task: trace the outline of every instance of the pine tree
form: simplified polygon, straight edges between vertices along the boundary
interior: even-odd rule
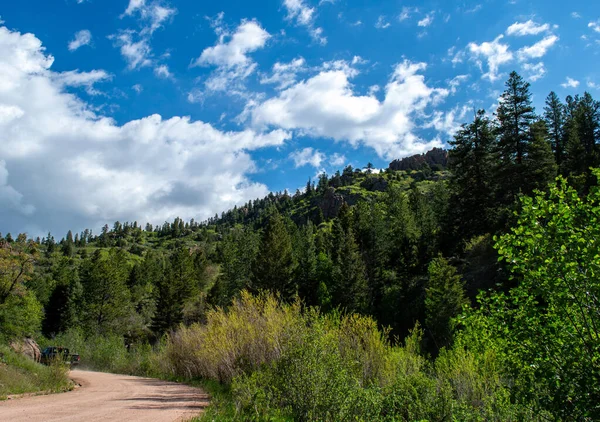
[[[341,307],[349,312],[366,312],[368,297],[368,288],[366,276],[366,269],[356,242],[352,229],[348,228],[346,231],[342,231],[341,238],[335,241],[339,242],[337,256],[333,261],[331,295],[333,304]],[[336,225],[341,229],[341,224],[337,220]]]
[[[294,282],[294,273],[296,265],[294,261],[291,238],[286,228],[282,217],[278,212],[274,212],[269,219],[261,240],[259,251],[253,266],[252,277],[252,284],[253,290],[267,290],[280,293],[284,299],[289,300],[293,298],[297,292],[297,287]]]
[[[436,350],[447,346],[451,343],[453,330],[451,320],[460,314],[464,305],[469,302],[465,299],[463,284],[460,277],[457,273],[456,268],[449,264],[446,259],[440,257],[431,261],[428,268],[428,284],[426,290],[425,304],[426,316],[425,325],[433,340]]]
[[[565,137],[564,133],[565,115],[565,108],[555,92],[552,91],[546,98],[544,112],[544,118],[547,126],[553,152],[555,156],[555,160],[558,166],[562,166],[565,153]]]
[[[499,138],[498,142],[501,168],[498,176],[500,180],[501,188],[500,201],[510,206],[525,183],[524,176],[523,162],[531,134],[530,127],[536,118],[531,99],[530,84],[524,81],[522,77],[513,71],[506,83],[506,89],[501,96],[497,112]]]
[[[546,124],[542,119],[532,124],[531,129],[531,141],[527,147],[527,154],[524,160],[525,178],[526,183],[524,193],[531,194],[534,189],[545,190],[549,184],[557,177],[557,165],[548,140],[549,136]]]
[[[317,270],[317,253],[314,235],[314,226],[310,220],[307,224],[300,232],[297,250],[297,260],[298,264],[296,268],[296,282],[300,296],[307,305],[313,306],[318,304],[318,300],[317,293],[318,289]]]

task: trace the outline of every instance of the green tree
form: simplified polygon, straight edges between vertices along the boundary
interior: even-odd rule
[[[554,180],[557,174],[557,165],[548,140],[549,135],[546,124],[543,120],[539,120],[531,125],[531,140],[527,147],[527,154],[523,161],[525,178],[524,189],[524,193],[531,194],[534,189],[543,190]]]
[[[425,310],[426,314],[425,325],[434,343],[436,353],[440,348],[449,346],[452,340],[453,328],[452,320],[461,313],[463,306],[468,303],[464,293],[463,283],[460,276],[457,272],[456,268],[449,264],[447,260],[442,257],[439,257],[432,260],[428,267],[428,282],[426,290],[425,303]]]
[[[547,97],[545,101],[544,114],[544,119],[546,123],[551,141],[552,150],[554,153],[556,162],[559,167],[562,166],[566,148],[565,143],[564,125],[565,123],[565,108],[559,98],[553,90]]]
[[[280,293],[284,299],[289,300],[293,298],[297,292],[297,287],[294,281],[294,275],[296,264],[294,261],[291,238],[286,228],[283,218],[278,212],[274,212],[269,219],[261,240],[259,251],[253,266],[252,275],[252,287],[254,291],[263,290],[267,290]]]
[[[465,320],[466,332],[465,344],[476,350],[494,350],[512,379],[516,396],[525,400],[536,399],[541,408],[551,411],[557,420],[598,420],[600,415],[600,331],[598,323],[600,314],[600,221],[600,190],[595,186],[584,200],[561,178],[557,185],[533,198],[522,197],[522,210],[513,231],[498,239],[496,246],[501,258],[509,268],[516,286],[507,293],[482,294],[479,298],[480,308],[472,311]],[[595,170],[596,176],[600,176],[600,171]]]

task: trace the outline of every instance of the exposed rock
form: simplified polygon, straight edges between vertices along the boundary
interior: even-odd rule
[[[433,149],[424,154],[419,154],[401,159],[392,161],[389,166],[390,169],[398,171],[401,170],[407,171],[408,170],[420,170],[426,165],[433,169],[433,168],[437,167],[445,169],[448,163],[448,151],[440,148],[433,148]]]
[[[380,191],[382,192],[387,190],[388,185],[388,181],[382,177],[367,177],[361,184],[360,186],[365,189],[369,191]]]
[[[41,356],[41,350],[39,345],[32,338],[28,337],[20,341],[15,341],[11,342],[10,347],[16,352],[28,357],[36,362],[40,362]]]
[[[322,197],[317,199],[317,205],[321,210],[325,219],[335,218],[344,202],[344,197],[338,193],[336,193],[335,189],[330,187],[324,193]]]

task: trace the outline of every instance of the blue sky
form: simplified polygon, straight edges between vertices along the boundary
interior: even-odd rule
[[[532,83],[533,100],[541,113],[545,96],[553,89],[562,97],[587,90],[597,97],[600,86],[600,3],[591,1],[488,0],[452,2],[430,1],[288,0],[203,2],[167,0],[23,0],[0,5],[0,231],[39,235],[51,230],[61,237],[67,229],[95,228],[114,220],[160,223],[178,216],[200,220],[271,191],[294,190],[322,171],[332,173],[346,165],[386,167],[390,160],[445,145],[459,125],[480,108],[493,112],[509,71],[516,70]]]

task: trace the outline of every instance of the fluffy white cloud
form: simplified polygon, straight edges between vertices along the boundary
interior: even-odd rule
[[[128,69],[133,70],[152,65],[152,51],[148,39],[144,37],[134,41],[134,37],[138,37],[135,31],[127,30],[129,31],[123,31],[117,35],[114,35],[110,37],[120,48],[121,54],[128,64]]]
[[[443,100],[449,93],[447,89],[432,88],[426,84],[424,76],[418,73],[425,70],[426,63],[414,63],[407,60],[397,65],[386,86],[384,98],[382,102],[373,96],[355,95],[350,80],[357,72],[348,65],[344,66],[336,62],[309,79],[295,84],[282,92],[276,97],[251,105],[246,113],[255,127],[277,127],[298,132],[309,136],[329,138],[338,141],[346,141],[355,146],[363,144],[374,149],[381,157],[392,158],[423,152],[434,146],[440,146],[440,141],[424,141],[413,133],[418,125],[417,120],[422,119],[426,108]]]
[[[375,28],[380,29],[386,29],[392,25],[388,22],[386,20],[385,16],[381,15],[378,18],[378,19],[375,24]]]
[[[77,96],[64,91],[66,81],[100,80],[100,73],[55,73],[50,69],[54,58],[45,52],[40,40],[31,34],[21,34],[0,26],[0,182],[0,219],[6,229],[19,230],[26,228],[33,236],[51,229],[61,234],[68,229],[96,228],[107,222],[117,220],[159,223],[175,217],[203,219],[232,206],[266,194],[267,186],[249,181],[247,174],[256,169],[248,150],[280,145],[291,136],[284,129],[264,132],[248,129],[241,131],[224,132],[203,121],[193,121],[188,117],[174,117],[165,120],[157,114],[118,125],[110,118],[98,114]]]
[[[567,77],[565,82],[560,85],[564,88],[577,88],[580,84],[580,82],[570,77]]]
[[[421,27],[426,27],[430,26],[433,22],[434,18],[434,13],[433,11],[429,13],[424,17],[424,18],[418,21],[418,26]]]
[[[346,158],[343,154],[337,153],[335,153],[331,155],[329,159],[329,163],[333,166],[338,167],[344,165],[346,162]]]
[[[51,74],[51,78],[55,81],[64,86],[79,87],[84,87],[89,95],[97,95],[101,93],[94,88],[94,84],[111,80],[114,76],[103,70],[93,70],[89,72],[80,72],[77,70],[72,70],[59,73],[55,73]]]
[[[596,21],[589,22],[588,27],[592,29],[593,31],[598,32],[600,33],[600,19]]]
[[[487,61],[488,68],[488,72],[484,73],[483,77],[489,79],[492,83],[500,78],[499,67],[504,64],[508,63],[513,60],[513,54],[509,49],[509,45],[501,42],[503,35],[500,35],[491,42],[484,42],[480,44],[477,44],[473,42],[469,43],[468,48],[472,59],[475,60],[483,73],[483,64],[481,61],[481,57]]]
[[[550,25],[546,23],[544,24],[537,24],[531,20],[524,22],[516,22],[507,28],[506,35],[524,36],[529,35],[536,35],[550,30]]]
[[[276,62],[272,68],[272,72],[271,76],[263,75],[260,81],[261,84],[277,84],[279,89],[284,89],[296,82],[297,73],[307,71],[305,59],[301,57],[299,57],[287,63]]]
[[[418,13],[418,9],[414,7],[408,7],[404,6],[398,18],[401,22],[409,19],[413,13]]]
[[[319,151],[309,147],[303,149],[292,152],[289,157],[294,161],[296,168],[301,167],[306,165],[310,165],[318,169],[320,168],[322,163],[326,158],[324,154]]]
[[[141,35],[151,34],[162,26],[164,22],[170,19],[176,14],[177,10],[174,8],[167,7],[156,1],[148,3],[144,0],[130,0],[127,8],[121,17],[132,16],[137,14],[143,22],[143,27],[141,31]]]
[[[327,43],[327,38],[323,36],[323,30],[319,27],[315,27],[314,22],[316,9],[308,6],[303,0],[283,0],[283,4],[287,11],[286,19],[295,21],[298,25],[306,27],[313,39],[320,44],[323,45]]]
[[[90,30],[79,30],[75,35],[73,40],[69,42],[68,47],[69,51],[74,51],[83,46],[88,45],[91,43],[92,36]]]
[[[154,68],[154,72],[156,76],[161,78],[168,79],[173,77],[172,73],[170,71],[168,66],[163,64],[158,66]]]
[[[452,137],[460,128],[469,110],[473,110],[472,106],[468,105],[464,105],[461,107],[458,106],[446,112],[438,111],[433,112],[433,117],[430,123],[425,126],[427,127],[431,127],[439,132],[444,133],[449,137]]]
[[[246,78],[256,70],[256,63],[247,55],[264,47],[271,35],[263,29],[257,21],[251,21],[243,20],[232,35],[220,25],[220,20],[214,30],[220,36],[216,45],[205,49],[197,59],[193,62],[192,66],[213,66],[217,68],[205,83],[208,90],[215,91],[222,91],[231,88],[230,83],[240,81]]]
[[[519,60],[524,61],[531,59],[540,58],[544,56],[547,52],[559,39],[556,35],[549,35],[538,42],[530,46],[519,49],[517,53]]]
[[[546,71],[543,61],[536,64],[528,63],[523,64],[523,69],[526,73],[526,78],[534,82],[544,77],[546,73]]]

